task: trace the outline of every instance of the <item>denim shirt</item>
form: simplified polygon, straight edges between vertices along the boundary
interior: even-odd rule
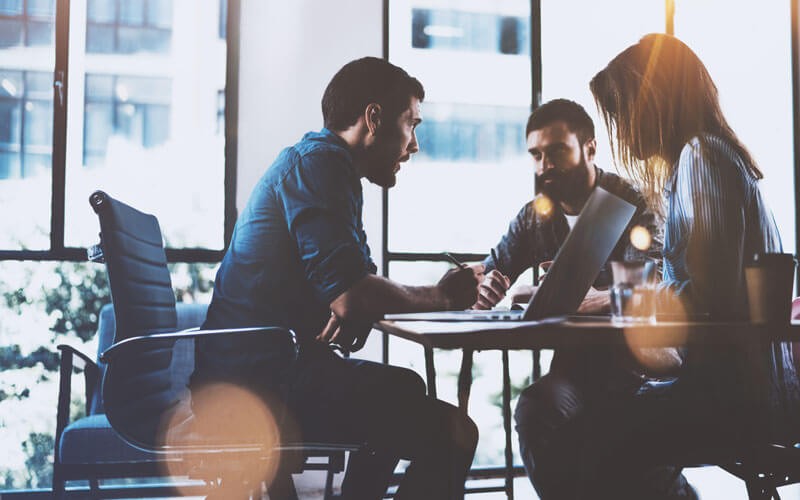
[[[321,332],[330,316],[330,303],[368,273],[376,273],[362,223],[363,199],[361,181],[346,143],[331,131],[324,129],[319,132],[309,132],[296,144],[283,150],[258,182],[237,221],[230,245],[218,271],[205,328],[222,328],[256,326],[283,326],[295,330],[301,345],[309,342]]]
[[[536,212],[532,201],[525,204],[510,223],[507,232],[495,247],[496,263],[490,255],[483,261],[487,272],[496,269],[506,275],[513,282],[529,268],[536,268],[541,262],[553,260],[568,234],[570,229],[565,213],[559,204],[554,204],[551,212],[545,216]],[[635,205],[637,209],[631,221],[613,250],[608,260],[633,260],[649,257],[660,261],[662,248],[660,223],[655,214],[647,208],[645,199],[628,181],[617,175],[594,167],[596,174],[596,186],[602,187],[611,193]],[[630,230],[637,225],[645,227],[652,236],[652,243],[649,249],[643,252],[635,248],[630,242]],[[608,263],[605,263],[594,284],[597,287],[605,287],[611,284],[611,275]]]

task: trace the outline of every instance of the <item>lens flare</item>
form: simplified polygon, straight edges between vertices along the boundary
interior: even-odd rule
[[[547,196],[543,194],[539,194],[533,201],[533,209],[540,217],[545,218],[549,217],[553,211],[553,203],[551,199]]]
[[[632,228],[630,232],[630,240],[632,245],[637,249],[641,251],[645,251],[649,249],[652,243],[652,237],[649,231],[645,227],[638,225]]]
[[[646,325],[633,325],[624,327],[624,335],[626,343],[632,356],[644,369],[645,373],[656,375],[667,375],[677,370],[680,366],[681,361],[676,348],[685,345],[688,334],[686,309],[680,299],[671,295],[659,295],[657,303],[657,324],[668,328],[659,329],[651,328]]]
[[[236,385],[224,383],[208,384],[200,390],[193,390],[191,406],[187,403],[177,409],[166,420],[162,433],[164,445],[181,452],[180,460],[166,460],[165,466],[169,475],[204,479],[213,485],[221,478],[230,478],[231,485],[251,491],[260,491],[262,481],[269,485],[274,478],[279,459],[278,453],[273,449],[280,444],[280,435],[274,414],[256,394]],[[209,453],[208,450],[218,450],[220,453]],[[191,492],[182,492],[187,496],[192,496]]]

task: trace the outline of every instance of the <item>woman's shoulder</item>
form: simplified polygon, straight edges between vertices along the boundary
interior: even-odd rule
[[[711,168],[716,171],[742,174],[747,171],[746,161],[735,144],[728,140],[719,136],[711,134],[704,134],[700,136],[695,136],[686,143],[681,151],[678,164],[679,169],[701,171]]]
[[[730,189],[741,190],[750,178],[746,161],[733,143],[716,135],[705,134],[693,138],[686,143],[682,149],[674,174],[673,185],[714,185],[726,191]]]

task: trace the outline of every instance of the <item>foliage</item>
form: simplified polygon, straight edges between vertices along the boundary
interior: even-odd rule
[[[510,384],[511,394],[511,401],[515,400],[519,396],[521,392],[531,384],[531,377],[527,375],[521,383],[517,384],[512,380]],[[501,391],[490,394],[489,400],[491,405],[499,409],[503,409],[502,400],[502,388]]]
[[[22,443],[23,448],[27,457],[25,461],[26,469],[26,488],[50,487],[52,483],[52,456],[54,444],[54,438],[52,434],[38,433],[30,433],[28,439]]]
[[[6,339],[0,350],[0,369],[4,374],[0,387],[0,402],[3,412],[17,413],[17,418],[0,420],[0,431],[12,431],[7,435],[18,436],[15,442],[4,442],[0,455],[11,454],[6,452],[21,451],[19,463],[5,462],[0,470],[0,489],[49,487],[52,480],[52,460],[54,439],[56,402],[53,398],[58,381],[59,354],[54,347],[55,343],[68,342],[90,355],[96,348],[92,342],[96,332],[100,308],[111,300],[105,267],[94,263],[74,262],[48,263],[38,262],[3,263],[4,282],[0,281],[0,307],[5,321],[0,321],[0,338]],[[177,301],[206,302],[210,299],[216,265],[179,263],[170,265]],[[43,409],[39,413],[52,416],[52,420],[32,421],[19,413],[23,399]],[[16,373],[22,373],[40,364],[39,375],[23,378],[11,378]],[[79,401],[72,401],[72,410],[81,409]],[[25,347],[22,341],[30,343]]]
[[[63,263],[54,270],[59,279],[59,284],[55,289],[45,291],[44,301],[46,313],[55,317],[54,323],[51,327],[51,331],[56,334],[72,333],[85,342],[95,335],[100,308],[106,303],[110,302],[110,294],[107,277],[104,267],[89,263]]]
[[[8,346],[0,346],[0,370],[17,369],[31,367],[41,362],[48,371],[57,371],[59,364],[59,358],[58,354],[42,346],[38,348],[33,352],[26,355],[22,355],[19,345],[12,345]]]

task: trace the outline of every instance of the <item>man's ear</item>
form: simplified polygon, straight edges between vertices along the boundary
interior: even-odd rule
[[[381,124],[382,109],[380,105],[375,103],[370,103],[365,110],[365,121],[370,132],[374,136]]]
[[[592,138],[584,143],[584,151],[586,158],[587,162],[592,162],[596,154],[597,143],[595,138]]]

